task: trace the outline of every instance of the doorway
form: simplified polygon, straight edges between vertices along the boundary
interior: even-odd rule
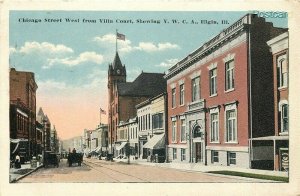
[[[203,153],[202,142],[196,142],[195,145],[195,153],[196,163],[201,162],[203,162]]]

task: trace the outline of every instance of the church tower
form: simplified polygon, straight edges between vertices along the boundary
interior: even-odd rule
[[[112,144],[116,141],[117,137],[116,132],[117,126],[119,119],[119,113],[115,112],[118,107],[118,101],[116,98],[117,84],[120,83],[126,83],[126,69],[124,64],[123,66],[117,51],[114,60],[112,64],[109,64],[108,73],[108,101],[109,99],[108,107],[109,113],[108,115],[109,143]]]
[[[121,83],[126,82],[126,68],[124,64],[123,66],[117,51],[113,62],[114,63],[109,64],[108,73],[108,79],[109,103],[110,105],[113,101],[113,98],[116,90],[116,86],[119,82]]]

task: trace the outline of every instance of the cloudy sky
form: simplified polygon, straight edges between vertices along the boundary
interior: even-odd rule
[[[178,61],[199,47],[222,30],[243,16],[247,12],[113,12],[103,11],[99,12],[91,11],[10,11],[9,39],[10,49],[10,67],[14,67],[20,71],[30,71],[35,73],[35,78],[38,86],[37,95],[37,108],[42,107],[45,113],[49,116],[51,123],[55,125],[60,138],[64,139],[83,134],[83,129],[94,129],[100,121],[99,112],[100,107],[107,111],[107,74],[108,64],[112,62],[116,51],[116,29],[127,37],[124,41],[118,40],[118,49],[122,63],[126,65],[128,82],[133,80],[142,72],[164,72]],[[274,22],[274,26],[287,27],[287,20],[280,18],[267,19]],[[201,20],[213,21],[219,24],[205,24],[205,21],[201,25]],[[102,122],[107,122],[107,116],[102,116]],[[221,24],[221,20],[227,20],[229,24]],[[138,23],[146,20],[151,23]],[[57,22],[49,22],[52,18]],[[111,21],[111,23],[104,23],[104,21]]]

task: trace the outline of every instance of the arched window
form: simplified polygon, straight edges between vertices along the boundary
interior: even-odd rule
[[[287,62],[286,55],[283,55],[279,57],[277,61],[277,68],[278,72],[277,77],[278,83],[278,87],[287,87],[288,83],[288,67]]]
[[[197,126],[194,131],[193,137],[196,138],[198,138],[202,136],[202,134],[199,126]]]

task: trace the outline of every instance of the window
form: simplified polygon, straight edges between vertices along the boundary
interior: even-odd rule
[[[277,65],[278,75],[278,79],[277,77],[278,82],[278,86],[281,87],[285,87],[287,86],[288,78],[287,61],[285,57],[285,54],[283,57],[279,57]]]
[[[152,128],[155,129],[163,128],[163,113],[160,113],[152,115]]]
[[[151,128],[150,115],[151,114],[148,114],[148,126],[150,130]]]
[[[176,105],[176,88],[173,88],[172,91],[172,107],[173,109]]]
[[[219,155],[218,151],[212,150],[211,153],[211,163],[215,163],[219,162]]]
[[[225,84],[226,84],[225,88],[226,92],[228,90],[230,90],[234,88],[234,60],[232,60],[230,61],[225,63],[226,71],[226,79]]]
[[[180,87],[180,105],[183,105],[184,103],[184,84],[181,84]]]
[[[120,130],[120,139],[126,138],[125,137],[124,130]]]
[[[227,110],[226,113],[226,142],[237,142],[237,136],[236,119],[236,110],[234,109],[230,110]]]
[[[228,165],[236,165],[236,153],[230,152],[228,152]]]
[[[211,70],[210,71],[210,94],[211,96],[217,94],[217,70],[216,68]]]
[[[176,140],[176,121],[172,121],[172,142],[175,142]]]
[[[200,77],[195,77],[197,78],[192,79],[192,102],[196,101],[200,99]]]
[[[147,120],[147,118],[148,120],[147,115],[145,115],[145,130],[149,129],[148,128],[148,125]]]
[[[282,121],[281,125],[282,124],[281,128],[281,132],[288,132],[288,104],[283,104],[281,108],[281,123]]]
[[[186,149],[181,149],[181,161],[185,161],[186,159]]]
[[[145,123],[145,114],[143,117],[143,122],[142,120],[143,124],[143,130],[147,129],[146,128]]]
[[[175,148],[173,148],[173,160],[177,159],[177,149]]]
[[[141,130],[141,117],[138,117],[138,120],[139,130]]]
[[[210,124],[211,132],[210,130],[211,136],[210,141],[213,142],[218,142],[219,140],[219,114],[217,113],[213,113],[210,115],[211,119],[211,126]]]
[[[186,127],[185,129],[186,126],[185,119],[181,119],[181,135],[180,139],[181,137],[181,142],[187,141],[186,140]]]
[[[200,137],[201,139],[202,135],[201,130],[199,126],[197,126],[194,131],[193,137],[196,138]]]

